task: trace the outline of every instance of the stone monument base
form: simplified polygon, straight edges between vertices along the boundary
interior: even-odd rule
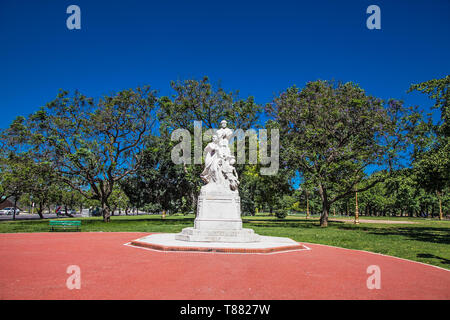
[[[311,249],[291,239],[282,237],[259,236],[259,241],[255,242],[238,243],[236,242],[206,242],[184,241],[176,239],[177,234],[171,233],[163,233],[159,234],[153,234],[131,241],[128,245],[141,247],[166,252],[190,252],[235,253],[246,253],[251,254],[253,253],[264,254],[280,252],[304,250],[311,250]]]
[[[191,227],[183,229],[181,233],[176,235],[174,239],[182,241],[207,242],[226,242],[230,243],[249,242],[256,242],[260,241],[260,236],[254,233],[255,232],[251,229],[244,228],[239,230],[219,229],[196,229]]]
[[[203,242],[216,242],[239,243],[256,242],[260,241],[260,236],[254,233],[252,229],[242,228],[242,223],[240,205],[240,197],[238,192],[227,189],[217,184],[211,183],[202,187],[197,204],[197,216],[194,222],[194,227],[184,228],[181,233],[175,236],[176,240],[184,241]]]
[[[156,250],[169,251],[190,251],[213,252],[242,253],[267,253],[291,250],[306,250],[310,249],[288,238],[260,236],[251,229],[246,228],[242,228],[242,224],[239,192],[225,188],[221,185],[213,183],[209,183],[201,188],[197,206],[197,214],[193,227],[184,228],[179,234],[154,234],[133,241],[129,244],[136,246],[144,247]]]

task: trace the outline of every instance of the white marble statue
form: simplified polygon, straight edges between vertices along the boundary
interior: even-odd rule
[[[212,137],[212,141],[205,148],[205,168],[201,175],[202,180],[208,184],[212,183],[226,188],[232,191],[237,191],[239,183],[237,173],[233,165],[235,164],[235,158],[231,153],[229,146],[229,141],[233,133],[231,129],[227,128],[227,123],[224,119],[221,123],[221,129],[217,130],[216,134]]]
[[[175,236],[175,240],[198,242],[239,243],[256,242],[260,241],[260,236],[254,233],[253,229],[243,228],[242,225],[240,199],[238,188],[239,184],[238,177],[234,164],[236,163],[235,158],[231,153],[229,146],[233,131],[227,127],[227,123],[224,119],[221,123],[221,127],[214,135],[211,142],[205,148],[205,166],[203,171],[200,176],[206,184],[202,186],[197,201],[197,212],[193,227],[184,228],[181,233]]]
[[[219,175],[219,161],[220,163],[219,150],[220,148],[218,143],[218,139],[217,135],[214,135],[211,142],[206,146],[204,150],[206,154],[205,159],[205,168],[201,175],[202,180],[207,183],[213,182],[215,183],[219,183],[220,176]]]

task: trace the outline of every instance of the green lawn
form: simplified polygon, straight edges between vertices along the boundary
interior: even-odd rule
[[[304,216],[289,216],[283,220],[279,220],[273,217],[259,215],[255,217],[243,216],[244,228],[251,228],[261,235],[289,237],[297,241],[324,244],[353,249],[365,250],[404,258],[435,265],[445,268],[450,269],[450,221],[441,221],[417,218],[400,217],[396,218],[390,218],[360,217],[361,221],[368,220],[412,221],[416,224],[363,223],[356,225],[339,221],[330,221],[328,228],[320,228],[317,216],[307,220]],[[74,220],[82,220],[82,232],[100,231],[109,232],[166,232],[173,233],[181,231],[183,227],[193,226],[194,215],[181,216],[169,216],[163,220],[160,215],[142,215],[140,216],[113,216],[110,223],[104,223],[101,217],[80,218]],[[30,220],[26,221],[0,221],[0,233],[27,232],[49,232],[48,220]],[[343,217],[336,216],[329,219]]]

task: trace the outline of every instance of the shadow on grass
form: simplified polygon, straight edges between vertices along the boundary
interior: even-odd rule
[[[450,265],[450,260],[445,258],[434,255],[435,254],[419,253],[421,254],[417,254],[417,258],[434,259],[436,259],[440,261],[440,263],[448,265]]]
[[[94,220],[83,220],[82,223],[87,225],[90,224],[99,224],[97,223],[104,224],[138,224],[144,222],[151,223],[149,224],[164,225],[170,225],[189,224],[194,222],[194,218],[169,219],[160,219],[148,218],[126,219],[116,219],[112,218],[110,223],[104,223],[102,219]]]
[[[270,228],[301,228],[321,228],[319,220],[307,220],[289,219],[267,220],[256,220],[246,219],[242,223],[252,225],[256,227],[265,228],[265,227]],[[344,224],[344,222],[338,222],[334,221],[327,226],[330,228]]]
[[[110,223],[105,223],[102,218],[74,219],[77,220],[81,220],[81,232],[109,231],[113,232],[122,231],[141,231],[146,232],[152,229],[152,226],[159,230],[166,228],[171,231],[192,225],[194,220],[193,218],[167,219],[144,218],[130,219],[116,219],[112,218]],[[25,232],[50,232],[48,219],[43,220],[37,220],[15,221],[11,223],[0,224],[0,232],[4,233]]]
[[[370,234],[381,235],[388,235],[401,236],[406,238],[410,240],[443,244],[450,244],[450,229],[448,228],[419,227],[402,227],[400,228],[388,228],[384,229],[382,228],[374,230],[370,230]]]

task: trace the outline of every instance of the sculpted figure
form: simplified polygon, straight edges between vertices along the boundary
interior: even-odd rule
[[[201,175],[202,180],[207,183],[212,182],[218,182],[220,178],[219,176],[220,170],[219,165],[220,161],[219,152],[219,148],[218,139],[217,135],[214,135],[211,142],[206,146],[204,151],[206,152],[205,161],[205,167]]]
[[[221,127],[216,133],[219,139],[226,139],[227,143],[229,143],[229,141],[233,133],[233,131],[229,128],[227,128],[227,122],[226,120],[222,120],[221,123]]]
[[[236,170],[233,166],[234,162],[235,164],[234,158],[230,160],[232,161],[223,161],[222,166],[222,175],[223,173],[225,179],[229,182],[230,189],[234,191],[238,189],[239,182]]]
[[[212,141],[205,148],[205,167],[201,175],[202,180],[208,184],[213,183],[219,184],[236,192],[239,184],[237,173],[233,165],[235,164],[235,158],[231,153],[229,146],[229,141],[233,133],[231,129],[227,128],[227,123],[224,119],[221,123],[221,129],[217,130],[216,134],[212,137]]]
[[[230,165],[234,165],[235,161],[235,157],[231,154],[231,152],[229,148],[229,142],[233,134],[233,131],[229,128],[227,128],[227,121],[222,119],[221,124],[221,129],[217,130],[216,134],[217,134],[219,140],[220,152],[221,156],[229,162],[234,162]]]

